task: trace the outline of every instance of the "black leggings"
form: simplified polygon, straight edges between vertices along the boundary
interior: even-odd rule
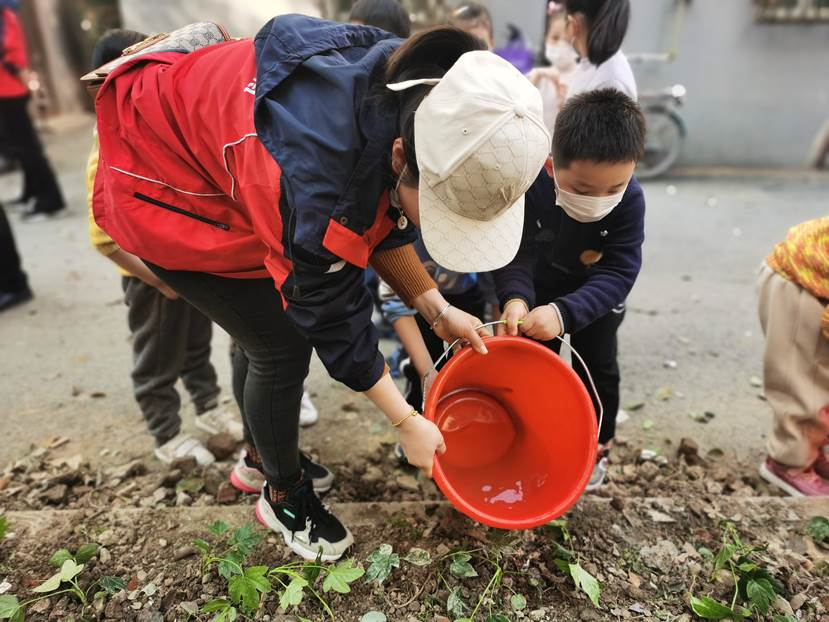
[[[261,458],[267,482],[277,490],[285,490],[300,478],[298,442],[299,414],[304,380],[308,373],[312,346],[297,330],[285,314],[280,297],[272,279],[231,279],[203,273],[167,270],[148,263],[149,268],[197,309],[229,333],[241,351],[242,356],[233,356],[234,393],[245,425],[246,440],[252,441]]]

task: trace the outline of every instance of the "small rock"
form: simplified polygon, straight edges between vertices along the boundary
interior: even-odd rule
[[[186,592],[175,590],[170,590],[162,596],[159,607],[161,611],[165,612],[174,607],[175,603],[186,597]]]
[[[98,556],[100,564],[107,564],[111,560],[112,556],[109,550],[105,547],[101,547],[98,552]]]
[[[166,487],[170,488],[174,488],[178,482],[182,479],[183,475],[182,471],[178,469],[170,469],[164,476],[160,482],[160,485]]]
[[[749,380],[750,385],[755,388],[759,388],[762,387],[763,383],[761,378],[757,376],[751,376]]]
[[[360,411],[359,407],[354,402],[348,401],[342,404],[341,409],[343,412],[350,413],[348,412],[356,413]]]
[[[645,462],[654,460],[659,454],[655,451],[650,449],[644,449],[640,452],[639,459],[640,462]]]
[[[710,494],[719,495],[723,493],[723,486],[721,483],[714,481],[707,481],[705,484],[706,491]]]
[[[50,609],[52,602],[47,598],[36,602],[29,607],[28,608],[28,612],[37,613],[41,614],[46,612]]]
[[[529,612],[528,616],[531,620],[538,621],[543,620],[546,614],[546,609],[537,609]]]
[[[373,465],[369,465],[366,469],[365,473],[362,478],[364,482],[372,483],[377,482],[383,479],[384,475],[381,469]]]
[[[58,505],[64,502],[67,496],[68,488],[65,484],[58,484],[48,489],[43,495],[44,502],[52,504]]]
[[[790,602],[791,609],[796,612],[803,606],[808,599],[808,596],[804,593],[799,593],[792,598]]]
[[[675,559],[680,554],[677,548],[671,541],[665,540],[659,540],[657,543],[649,547],[645,547],[640,550],[640,557],[643,563],[650,568],[659,571],[663,574],[667,574],[671,569]]]
[[[142,475],[146,473],[147,469],[145,463],[140,459],[136,459],[130,462],[113,468],[110,474],[113,478],[123,480]]]
[[[193,601],[187,601],[179,603],[178,607],[183,611],[190,616],[194,617],[198,614],[199,610],[198,604]]]
[[[419,490],[419,485],[417,480],[414,476],[406,474],[398,476],[395,480],[397,484],[401,489],[415,492]]]
[[[165,500],[170,492],[171,492],[169,488],[160,487],[153,491],[152,496],[151,496],[153,503],[158,504]]]
[[[656,510],[649,510],[648,515],[651,520],[656,523],[668,524],[677,522],[674,518],[667,514]]]
[[[236,501],[238,497],[238,490],[228,482],[222,482],[219,486],[216,495],[215,494],[217,503],[224,504],[232,503]]]
[[[171,470],[179,470],[182,474],[189,475],[197,468],[197,462],[195,458],[191,456],[178,458],[173,461],[171,465]]]
[[[178,561],[198,554],[198,550],[195,547],[188,545],[177,548],[174,554],[174,560]]]
[[[126,594],[122,589],[111,597],[104,611],[105,618],[121,620],[124,619],[122,604],[126,598]]]
[[[97,536],[97,542],[103,546],[110,546],[116,543],[118,539],[117,535],[113,529],[106,529]]]
[[[640,477],[646,481],[652,481],[659,473],[659,467],[655,463],[651,462],[644,462],[639,466],[638,470]]]
[[[229,458],[236,452],[237,444],[236,440],[229,433],[219,433],[210,437],[207,442],[207,448],[215,457],[217,461],[223,461]]]
[[[611,499],[610,504],[613,509],[617,511],[622,511],[625,506],[625,502],[623,498],[618,496],[615,496]]]
[[[682,438],[677,452],[680,457],[684,458],[686,463],[690,466],[701,464],[701,459],[699,455],[699,446],[694,440],[687,438]]]
[[[675,369],[679,366],[678,365],[677,361],[668,359],[663,362],[663,366],[668,369]]]
[[[179,491],[176,496],[176,505],[179,506],[184,507],[192,505],[192,497],[183,491]]]

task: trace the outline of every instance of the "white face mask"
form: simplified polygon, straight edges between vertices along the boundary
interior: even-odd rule
[[[579,222],[586,223],[599,221],[606,216],[620,203],[627,188],[614,195],[598,197],[580,195],[568,192],[562,189],[557,180],[554,168],[553,172],[556,189],[556,205],[560,206],[568,216]]]
[[[554,43],[556,44],[549,43],[545,45],[545,57],[553,66],[562,71],[568,71],[573,68],[576,64],[578,56],[573,46],[565,42]]]

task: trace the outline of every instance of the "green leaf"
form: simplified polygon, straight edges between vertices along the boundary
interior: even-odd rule
[[[749,562],[743,562],[738,565],[737,568],[740,572],[748,574],[752,573],[758,569],[757,563]]]
[[[691,608],[697,615],[704,619],[717,620],[730,619],[734,617],[747,617],[751,615],[749,611],[742,607],[738,607],[736,611],[707,596],[699,598],[691,597]]]
[[[328,567],[326,576],[323,583],[323,591],[326,593],[333,589],[335,591],[342,594],[348,594],[351,590],[349,584],[362,577],[365,573],[362,567],[354,567],[354,559],[348,559],[339,562],[336,566]],[[399,568],[399,560],[398,558],[395,565]],[[397,554],[393,556],[397,558]]]
[[[767,614],[771,603],[774,601],[776,594],[771,582],[764,578],[758,579],[749,579],[746,588],[746,592],[748,599],[754,607],[763,614]]]
[[[554,558],[569,561],[573,559],[573,553],[568,549],[564,547],[557,542],[553,541],[550,544]]]
[[[100,586],[108,595],[112,595],[121,590],[126,589],[127,583],[123,578],[115,576],[103,576],[97,581]]]
[[[577,588],[582,590],[590,599],[595,606],[599,607],[599,598],[601,590],[600,585],[596,578],[592,576],[589,572],[582,568],[579,563],[571,564],[569,566],[570,574]]]
[[[24,622],[24,611],[22,607],[17,609],[10,619],[10,622]]]
[[[243,560],[242,555],[235,551],[231,551],[219,562],[218,569],[219,575],[228,580],[232,577],[241,573],[239,566]]]
[[[92,543],[88,543],[81,546],[77,551],[74,557],[75,561],[79,564],[84,564],[91,560],[97,553],[100,548],[98,544]]]
[[[62,565],[59,573],[61,581],[69,581],[82,572],[84,565],[82,564],[78,564],[72,559],[64,561]]]
[[[61,582],[61,572],[59,571],[48,579],[36,587],[32,589],[33,592],[38,593],[46,593],[51,592],[55,590],[60,586]]]
[[[560,518],[552,520],[548,524],[549,526],[559,531],[565,543],[570,540],[570,536],[569,531],[567,525],[567,520],[564,518]]]
[[[236,529],[228,542],[230,546],[235,547],[244,558],[251,554],[262,539],[261,535],[255,532],[253,525],[245,525]]]
[[[698,552],[703,559],[709,560],[714,558],[714,554],[709,548],[705,547],[699,547]]]
[[[382,584],[390,574],[392,568],[399,568],[400,562],[399,556],[393,552],[392,546],[388,544],[382,544],[366,559],[371,563],[365,574],[365,581],[370,582],[375,581]]]
[[[260,601],[260,594],[265,594],[271,591],[271,584],[265,575],[268,571],[268,566],[256,566],[245,569],[242,575],[235,576],[229,581],[228,585],[231,601],[235,604],[240,604],[245,612],[252,613],[258,608]]]
[[[5,538],[8,528],[8,520],[6,516],[0,514],[0,540],[3,540]]]
[[[387,622],[387,618],[385,614],[381,612],[377,611],[369,611],[361,617],[359,622]]]
[[[205,485],[204,480],[199,477],[192,476],[181,479],[176,485],[176,493],[184,492],[189,494],[193,494],[197,493],[203,489]]]
[[[55,552],[48,562],[51,565],[57,568],[61,568],[63,564],[66,560],[73,559],[72,554],[66,549],[62,548]]]
[[[197,539],[193,541],[193,545],[198,549],[205,555],[209,554],[210,548],[210,544],[206,541],[202,539]]]
[[[408,562],[416,566],[422,567],[427,566],[432,562],[430,554],[427,550],[417,547],[413,547],[403,559]]]
[[[715,572],[725,568],[727,566],[737,549],[737,546],[733,544],[723,544],[721,548],[718,552],[714,560],[714,570]]]
[[[569,567],[569,562],[565,560],[561,559],[554,559],[554,563],[559,570],[566,575],[569,575],[570,572]]]
[[[510,622],[509,618],[502,614],[494,614],[487,617],[485,622]]]
[[[314,564],[306,564],[303,568],[303,575],[309,584],[314,584],[319,576],[322,568],[322,549],[320,548],[316,557]]]
[[[280,606],[283,610],[287,611],[290,606],[298,606],[302,601],[304,593],[304,588],[310,584],[304,578],[293,577],[291,581],[280,596]]]
[[[452,556],[452,562],[450,565],[450,573],[457,578],[466,578],[477,577],[478,573],[469,562],[471,559],[471,555],[464,553],[458,553]]]
[[[231,603],[226,599],[214,599],[202,605],[202,612],[207,613],[212,613],[222,611],[227,609],[231,607]]]
[[[822,516],[816,516],[810,519],[807,529],[807,534],[817,543],[829,543],[829,519]]]
[[[17,612],[20,609],[18,600],[15,595],[5,594],[0,596],[0,619],[11,619]]]
[[[642,429],[646,431],[652,429],[654,426],[654,421],[650,419],[647,419],[643,421],[642,425]]]
[[[230,530],[230,526],[225,522],[221,520],[217,520],[208,527],[208,531],[213,535],[220,536]]]
[[[527,606],[527,602],[526,598],[522,595],[516,593],[511,596],[510,601],[510,605],[514,611],[519,611],[524,610]]]
[[[463,601],[459,593],[459,588],[456,587],[451,590],[447,599],[447,612],[455,618],[463,616],[468,608],[466,604]]]

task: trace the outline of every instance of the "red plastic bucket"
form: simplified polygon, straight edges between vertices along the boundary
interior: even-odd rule
[[[486,339],[487,356],[466,348],[450,359],[437,376],[428,395],[424,411],[443,433],[447,448],[446,454],[437,457],[433,472],[435,481],[454,507],[476,521],[496,528],[511,529],[534,528],[560,516],[573,506],[585,489],[596,460],[597,444],[597,423],[593,405],[580,379],[555,353],[538,343],[525,338],[503,336]]]

